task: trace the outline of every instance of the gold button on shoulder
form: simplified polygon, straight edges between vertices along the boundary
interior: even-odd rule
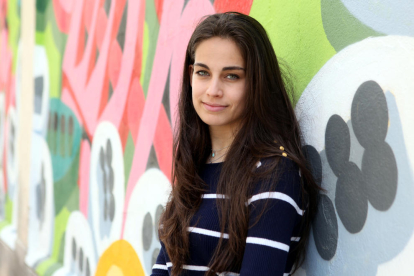
[[[285,157],[287,157],[287,154],[284,152],[281,154]]]
[[[283,146],[282,146],[280,146],[280,150],[282,150],[283,152],[284,148]]]

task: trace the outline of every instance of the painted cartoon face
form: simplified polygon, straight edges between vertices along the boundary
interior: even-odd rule
[[[414,148],[406,141],[414,141],[412,120],[414,112],[406,103],[413,103],[414,80],[410,74],[411,62],[414,58],[413,51],[403,51],[401,55],[401,49],[412,49],[414,45],[414,38],[389,36],[362,41],[347,47],[336,55],[322,67],[305,90],[296,106],[296,112],[303,129],[306,144],[305,149],[316,180],[328,193],[321,194],[317,216],[312,227],[307,259],[304,266],[307,275],[358,275],[364,270],[364,274],[389,274],[385,270],[381,273],[382,265],[392,259],[398,259],[403,250],[413,249],[410,239],[414,230],[414,219],[397,219],[409,217],[414,205],[412,199],[414,192],[413,179],[409,172],[410,156],[414,156]],[[360,248],[370,248],[369,257],[364,250]],[[401,271],[395,265],[393,271]],[[387,263],[388,270],[394,265]],[[388,68],[394,68],[392,74]],[[378,59],[379,55],[387,58]],[[342,81],[346,75],[346,82]],[[359,262],[365,258],[366,262]],[[401,260],[395,263],[402,264]]]
[[[32,135],[31,158],[30,191],[30,213],[28,247],[28,252],[26,256],[26,263],[30,266],[34,266],[40,260],[50,255],[52,248],[54,225],[54,196],[53,175],[51,157],[47,143],[41,135],[34,133]]]
[[[90,187],[89,200],[91,209],[89,214],[92,218],[93,231],[99,254],[103,252],[110,243],[120,238],[121,233],[122,219],[125,192],[124,183],[124,171],[123,152],[121,142],[116,128],[110,122],[102,122],[98,126],[94,136],[91,153],[90,178]]]
[[[125,225],[124,237],[135,249],[147,274],[151,274],[153,264],[154,264],[160,250],[160,244],[158,236],[158,225],[159,219],[163,211],[171,189],[171,185],[169,181],[162,172],[158,169],[153,168],[146,171],[141,177],[133,190],[128,208],[128,213]]]
[[[245,105],[244,102],[246,91],[246,81],[245,62],[238,47],[232,40],[214,37],[200,43],[196,49],[195,54],[195,64],[190,66],[193,105],[196,111],[201,120],[210,126],[222,129],[234,130],[238,124]]]
[[[88,223],[82,213],[75,211],[70,214],[65,234],[64,261],[64,265],[62,268],[55,272],[54,276],[79,276],[77,275],[86,276],[90,276],[94,275],[96,268],[96,260],[91,231]]]

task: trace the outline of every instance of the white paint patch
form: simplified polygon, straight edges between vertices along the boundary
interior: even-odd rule
[[[354,95],[360,85],[369,80],[377,82],[384,91],[387,101],[389,117],[389,124],[386,142],[391,146],[397,163],[398,173],[398,185],[396,197],[391,207],[386,211],[378,211],[368,204],[368,216],[364,226],[360,232],[352,234],[347,231],[338,216],[338,243],[335,256],[329,261],[323,260],[317,251],[312,233],[310,237],[307,259],[303,267],[307,275],[375,275],[377,271],[383,275],[389,275],[397,271],[402,275],[414,275],[414,269],[410,261],[414,256],[414,242],[412,237],[414,229],[414,218],[411,211],[414,207],[413,163],[414,153],[414,92],[414,37],[389,36],[387,37],[368,38],[345,48],[329,60],[314,77],[303,93],[296,107],[296,112],[304,134],[306,144],[312,145],[319,153],[325,149],[325,132],[328,120],[334,114],[340,115],[346,123],[351,119],[351,107]],[[328,190],[327,194],[334,203],[336,180],[327,162],[323,160],[323,177],[322,186]],[[383,273],[381,268],[383,263],[387,263]],[[306,275],[302,270],[296,275]]]
[[[33,267],[40,261],[51,255],[54,235],[54,222],[55,214],[53,176],[52,164],[51,157],[48,146],[43,137],[33,132],[32,137],[31,153],[30,176],[29,220],[28,243],[28,250],[25,261],[28,265]]]
[[[125,191],[125,182],[123,152],[122,146],[118,132],[115,126],[109,122],[101,122],[98,126],[94,134],[91,152],[90,171],[90,187],[89,200],[91,208],[87,214],[91,217],[93,234],[97,248],[98,255],[102,254],[108,246],[121,237],[122,218],[124,205]],[[113,215],[113,219],[109,219],[109,214],[112,206],[114,210]],[[106,185],[104,188],[104,178],[106,178]],[[107,208],[107,214],[105,219],[105,208]],[[110,178],[114,179],[111,182]]]
[[[161,206],[164,210],[171,190],[171,184],[165,175],[158,169],[153,168],[146,171],[139,179],[132,192],[125,224],[124,237],[135,249],[142,264],[147,274],[151,274],[151,270],[153,263],[153,255],[161,248],[160,243],[157,237],[159,213]]]

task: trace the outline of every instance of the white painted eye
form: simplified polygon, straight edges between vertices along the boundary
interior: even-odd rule
[[[94,248],[92,234],[88,222],[80,211],[75,211],[70,214],[65,234],[64,255],[64,260],[63,267],[56,271],[52,276],[91,276],[95,274],[96,266],[97,263],[96,252]]]
[[[133,190],[131,196],[126,220],[125,224],[124,237],[135,249],[142,264],[147,274],[151,274],[151,269],[157,258],[160,248],[160,243],[158,237],[158,221],[168,199],[171,189],[171,184],[165,175],[159,169],[153,168],[148,170],[141,176]]]
[[[48,115],[49,107],[49,70],[48,61],[45,49],[43,46],[36,45],[34,51],[34,68],[33,66],[34,74],[34,110],[32,124],[33,122],[33,130],[44,135],[45,137],[47,130]]]
[[[48,146],[43,137],[35,132],[32,132],[30,175],[30,193],[29,198],[30,206],[28,240],[28,251],[25,260],[29,266],[35,265],[38,261],[50,256],[52,248],[54,233],[54,203],[53,174],[51,158]]]
[[[90,174],[90,187],[89,200],[91,208],[87,214],[91,217],[93,233],[99,256],[101,255],[110,244],[121,237],[121,231],[123,214],[125,191],[125,177],[122,145],[120,139],[118,132],[115,126],[108,122],[101,122],[98,126],[94,134],[93,142],[91,151]]]

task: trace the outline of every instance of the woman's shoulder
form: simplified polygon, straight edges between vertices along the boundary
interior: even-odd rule
[[[260,166],[257,167],[258,170],[262,170],[267,173],[267,177],[262,180],[258,181],[255,186],[253,191],[253,195],[256,194],[270,192],[282,193],[290,197],[296,201],[300,202],[302,191],[302,183],[300,170],[298,165],[294,161],[287,157],[279,156],[277,157],[272,157],[264,158],[260,160]]]

